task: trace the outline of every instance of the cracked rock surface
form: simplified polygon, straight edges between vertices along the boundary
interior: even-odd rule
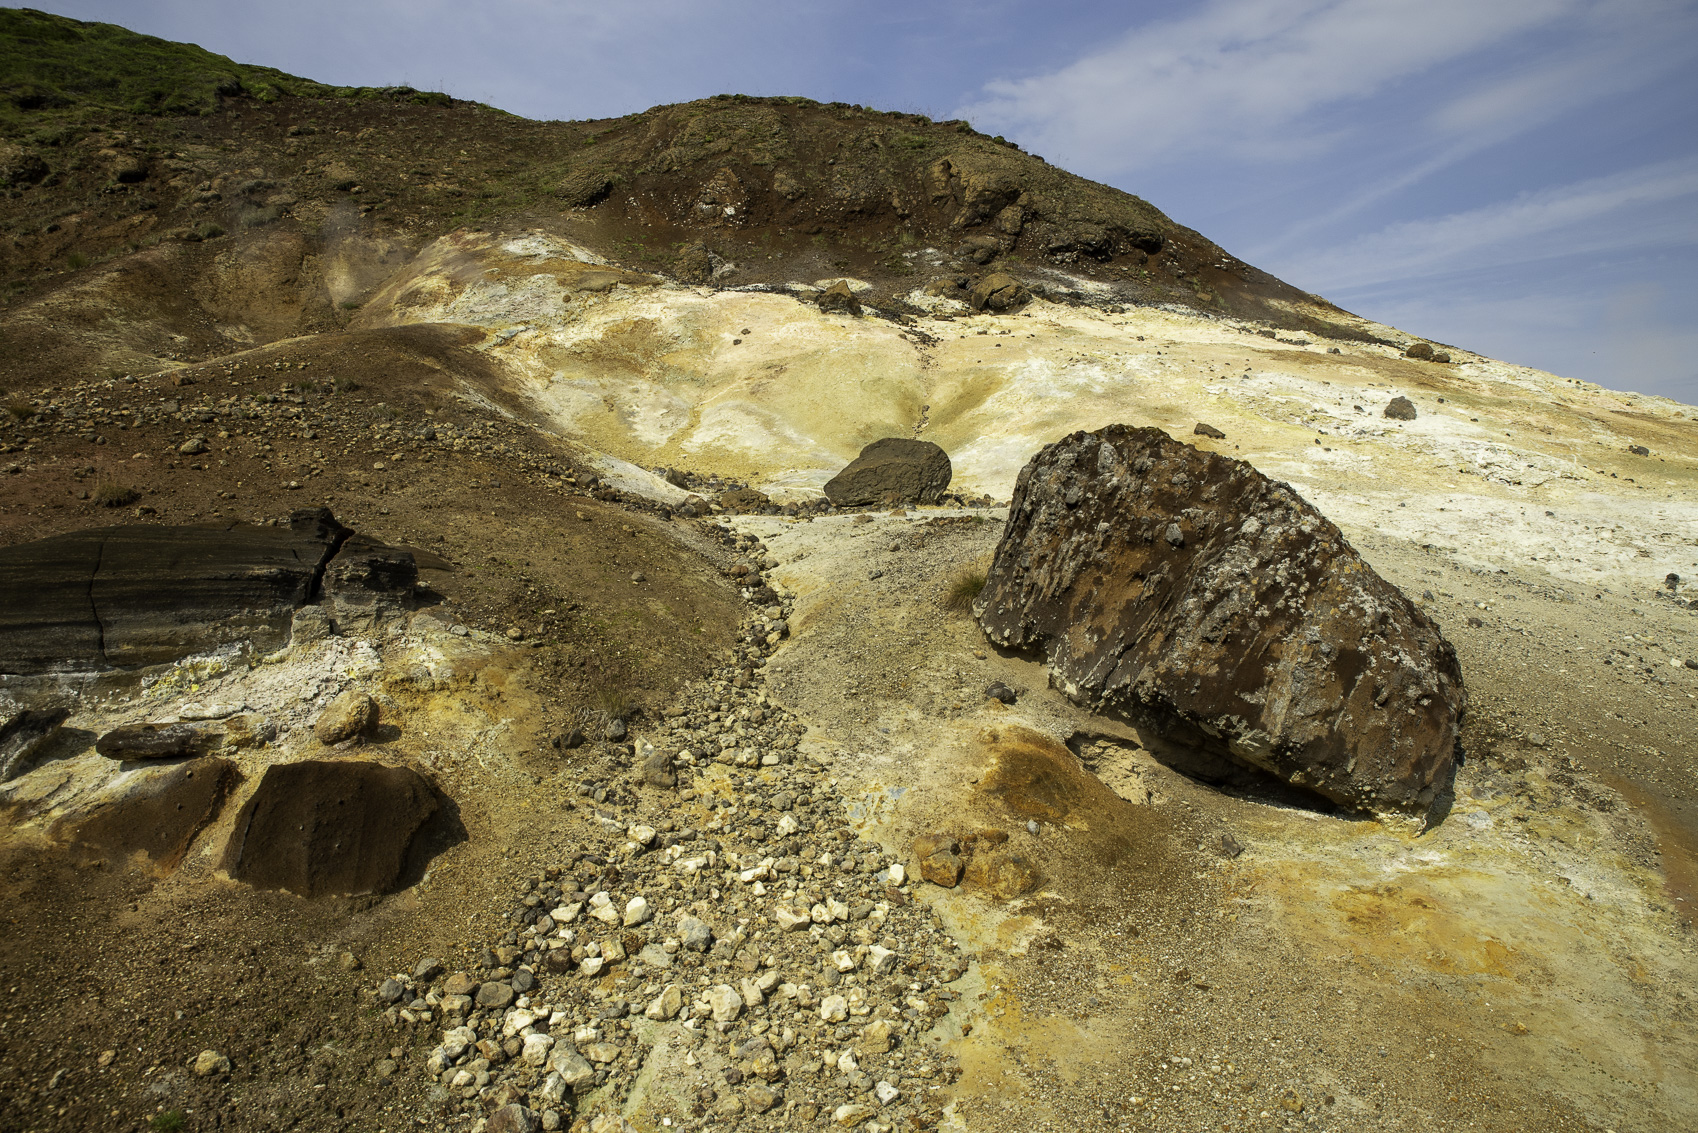
[[[1466,695],[1455,653],[1432,620],[1364,562],[1336,527],[1291,489],[1240,461],[1184,445],[1157,429],[1113,425],[1094,433],[1078,432],[1042,450],[1020,474],[1005,532],[975,609],[989,637],[1003,647],[1043,654],[1058,685],[1075,700],[1153,728],[1171,740],[1262,770],[1354,809],[1424,811],[1447,783]]]

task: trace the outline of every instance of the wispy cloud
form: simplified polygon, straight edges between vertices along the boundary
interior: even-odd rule
[[[1391,115],[1449,147],[1466,136],[1484,144],[1613,89],[1646,83],[1698,50],[1693,5],[1679,0],[1216,0],[1192,16],[1140,28],[1052,73],[991,83],[961,111],[975,122],[1029,142],[1059,159],[1110,174],[1206,154],[1262,161],[1304,158],[1354,139],[1380,145],[1387,139],[1367,135],[1368,123],[1336,113],[1364,100],[1405,95],[1410,102]],[[1463,64],[1487,49],[1511,52],[1543,36],[1562,40],[1526,58],[1471,71]],[[1435,89],[1406,90],[1412,80],[1448,68],[1457,71]]]
[[[1513,199],[1437,217],[1399,222],[1337,245],[1286,258],[1277,270],[1302,286],[1329,293],[1477,269],[1488,264],[1496,268],[1586,253],[1620,254],[1652,248],[1665,249],[1698,245],[1698,162],[1698,158],[1654,164],[1595,179],[1519,195]]]

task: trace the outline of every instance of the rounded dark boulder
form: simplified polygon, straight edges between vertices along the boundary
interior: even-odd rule
[[[387,893],[411,883],[421,872],[439,836],[448,831],[452,809],[427,779],[413,769],[364,761],[338,760],[271,765],[236,819],[222,866],[233,878],[261,888],[287,890],[303,897]]]
[[[866,446],[856,458],[824,486],[825,495],[836,506],[859,506],[888,503],[935,502],[947,488],[952,478],[952,465],[947,453],[935,443],[907,438],[884,438]]]
[[[1417,418],[1417,411],[1415,406],[1407,397],[1398,396],[1388,403],[1383,413],[1385,418],[1397,420],[1412,421]]]

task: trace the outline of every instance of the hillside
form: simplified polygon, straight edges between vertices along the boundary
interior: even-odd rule
[[[722,96],[597,122],[538,122],[411,88],[335,88],[108,26],[0,10],[0,838],[1,1129],[631,1131],[1426,1130],[1676,1131],[1698,1123],[1698,940],[1698,408],[1542,373],[1350,315],[1247,266],[1138,198],[1073,176],[965,124],[797,99]],[[1359,657],[1393,612],[1460,670],[1466,703],[1412,812],[1356,810],[1306,777],[1083,698],[1042,655],[997,647],[973,608],[1010,533],[1035,456],[1116,424],[1213,473],[1176,474],[1160,520],[1051,491],[1066,559],[1027,553],[1101,619],[1074,619],[1082,649],[1120,640],[1118,603],[1161,604],[1254,683],[1237,625],[1265,652],[1356,681],[1363,715],[1424,707],[1411,653]],[[935,497],[885,491],[869,506],[825,490],[870,442],[894,438],[950,473]],[[1280,558],[1222,559],[1204,625],[1182,555],[1246,547],[1273,512],[1244,516],[1249,482],[1291,504]],[[1312,533],[1375,586],[1376,622],[1324,579]],[[1104,447],[1072,467],[1131,489],[1159,477]],[[1222,684],[1222,668],[1161,649],[1169,689]],[[1337,721],[1330,693],[1309,691],[1302,713]],[[1279,695],[1232,686],[1274,714]]]
[[[0,185],[0,228],[9,238],[0,249],[6,309],[22,315],[56,295],[93,289],[134,314],[129,332],[98,340],[8,317],[0,380],[204,357],[244,345],[338,326],[377,269],[465,225],[566,230],[635,269],[721,286],[748,286],[847,274],[873,283],[872,295],[896,312],[913,309],[900,296],[936,281],[968,283],[991,269],[1008,268],[1057,298],[1103,305],[1165,303],[1256,319],[1271,326],[1361,335],[1356,321],[1240,261],[1134,196],[1073,176],[965,124],[803,99],[722,96],[597,122],[529,122],[487,107],[408,89],[335,88],[104,26],[9,9],[0,21]],[[337,255],[359,261],[352,295],[327,304],[323,290],[347,291],[325,261]],[[223,327],[233,302],[255,308],[244,337]],[[232,257],[249,261],[240,286],[219,271]],[[121,261],[135,264],[123,281],[100,282]],[[924,246],[943,252],[933,263],[917,257]],[[195,280],[186,291],[159,281]]]

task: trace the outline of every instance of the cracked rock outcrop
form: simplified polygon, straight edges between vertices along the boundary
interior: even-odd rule
[[[1423,812],[1447,783],[1466,695],[1454,650],[1426,615],[1364,562],[1334,526],[1288,486],[1268,479],[1243,462],[1191,448],[1154,429],[1115,425],[1048,445],[1019,474],[1005,531],[975,610],[988,636],[1000,646],[1043,654],[1057,686],[1077,701],[1152,728],[1169,740],[1256,767],[1350,808]]]
[[[90,671],[168,662],[230,642],[250,641],[260,649],[273,649],[287,641],[294,611],[324,596],[341,620],[365,624],[410,600],[418,572],[411,553],[350,532],[323,507],[295,511],[287,525],[168,526],[137,525],[94,528],[0,549],[0,674]]]

